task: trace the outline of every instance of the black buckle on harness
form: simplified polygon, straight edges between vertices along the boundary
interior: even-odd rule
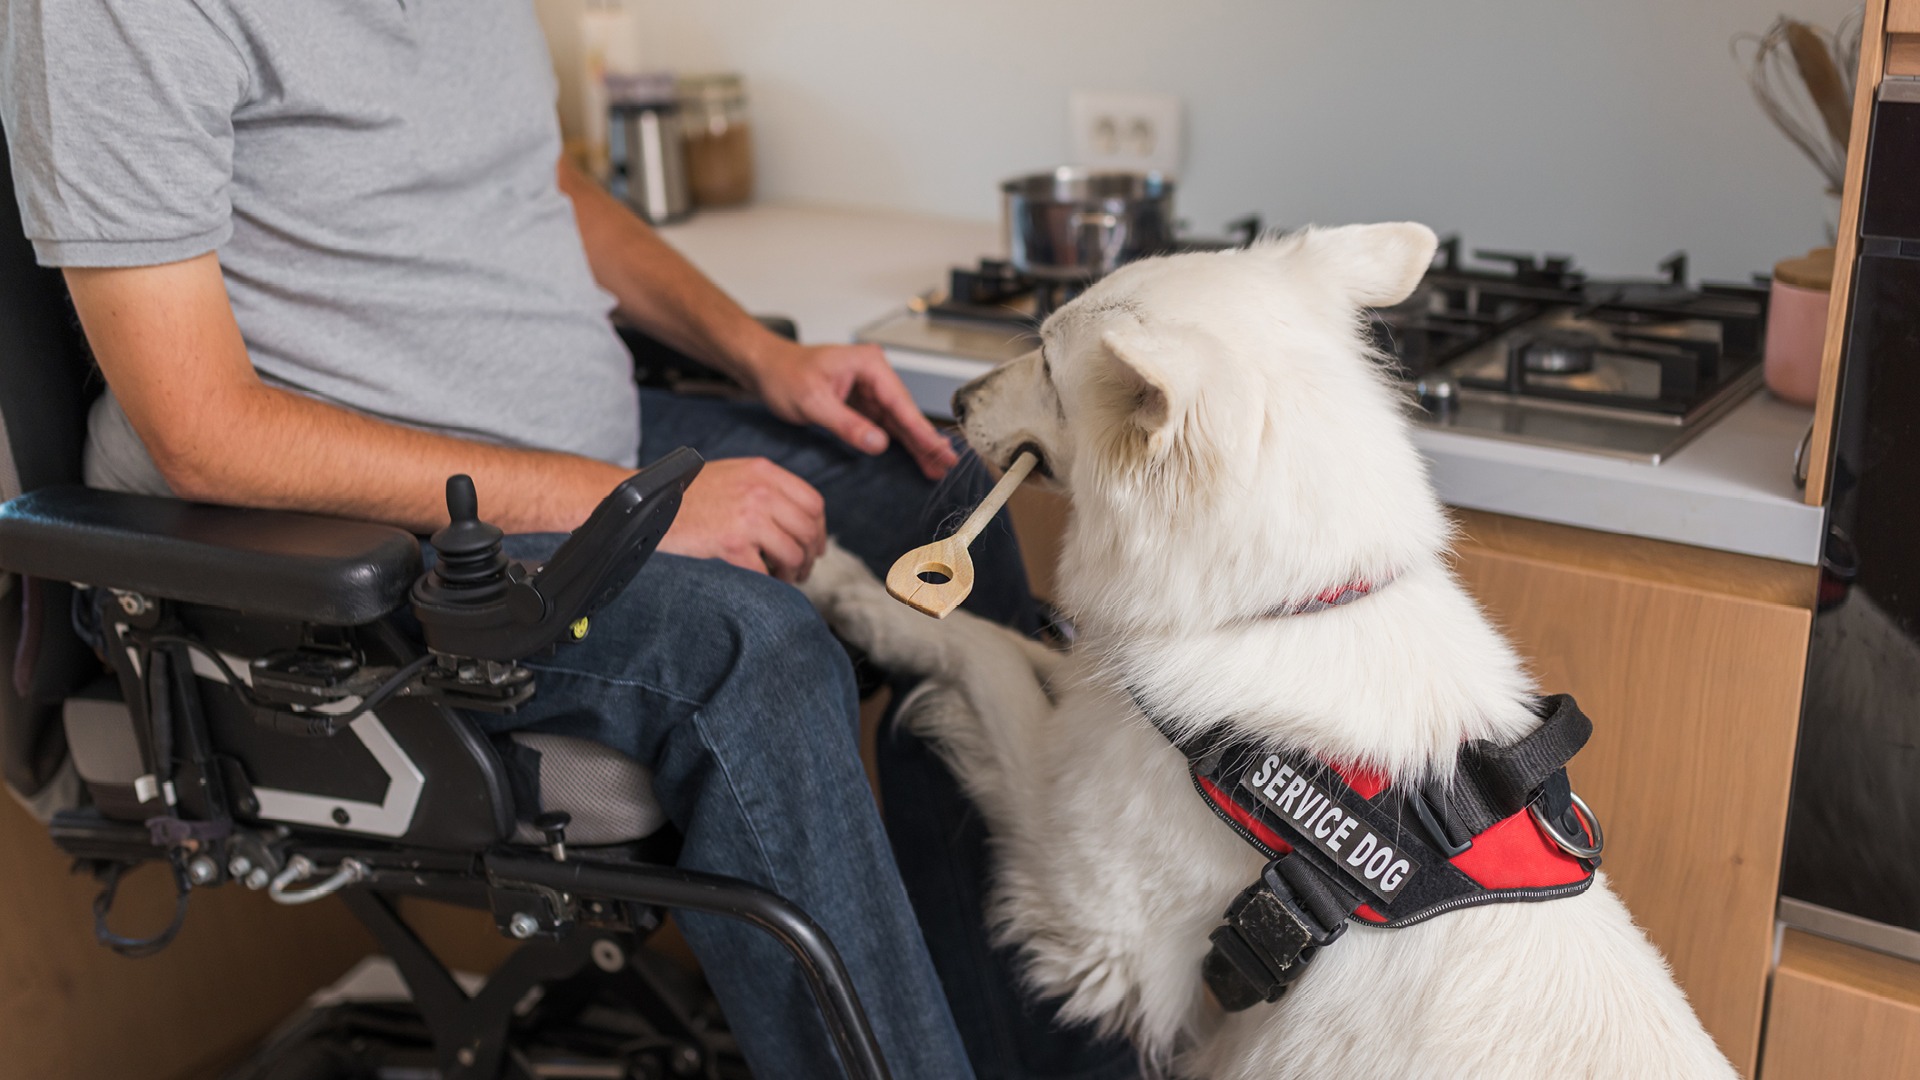
[[[1297,855],[1289,854],[1266,865],[1260,880],[1241,893],[1228,908],[1224,923],[1209,936],[1212,946],[1202,966],[1203,977],[1219,1004],[1228,1011],[1239,1011],[1261,1002],[1276,1002],[1305,969],[1316,950],[1336,940],[1346,931],[1346,917],[1359,905],[1357,901]]]
[[[1473,833],[1455,822],[1443,793],[1440,797],[1437,815],[1432,797],[1426,788],[1409,791],[1405,800],[1437,848],[1449,859],[1461,854],[1473,847]],[[1456,826],[1449,830],[1448,824]]]

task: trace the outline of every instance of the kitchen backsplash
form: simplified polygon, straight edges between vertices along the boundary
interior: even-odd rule
[[[1834,211],[1814,171],[1766,124],[1728,50],[1734,34],[1763,29],[1782,9],[1781,0],[1613,0],[1600,4],[1506,0],[1193,0],[978,0],[965,4],[902,3],[897,0],[623,0],[633,6],[642,61],[657,68],[742,71],[755,87],[756,155],[764,198],[982,218],[997,215],[997,180],[1063,159],[1070,90],[1138,90],[1176,94],[1184,100],[1187,152],[1178,212],[1204,231],[1252,209],[1278,224],[1406,217],[1461,231],[1478,244],[1577,251],[1596,272],[1645,273],[1671,249],[1688,247],[1698,273],[1739,279],[1820,242]],[[1788,0],[1787,12],[1829,27],[1851,6],[1846,0]]]

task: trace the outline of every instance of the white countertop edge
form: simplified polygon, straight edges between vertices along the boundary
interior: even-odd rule
[[[1762,390],[1744,401],[1659,465],[1417,427],[1414,440],[1431,462],[1433,481],[1442,499],[1450,505],[1817,566],[1824,539],[1824,508],[1807,505],[1792,478],[1793,450],[1811,422],[1811,410],[1781,402]]]
[[[1809,565],[1819,562],[1824,518],[1822,508],[1775,500],[1705,493],[1622,478],[1547,471],[1535,464],[1458,454],[1423,443],[1435,488],[1443,501],[1454,506]]]

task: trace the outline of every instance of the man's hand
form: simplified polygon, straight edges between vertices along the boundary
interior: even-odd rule
[[[957,461],[953,448],[921,413],[878,345],[802,346],[777,338],[750,365],[751,388],[779,418],[795,424],[817,424],[835,434],[849,445],[870,455],[885,451],[889,435],[899,440],[929,479],[939,480]]]
[[[827,537],[822,496],[806,482],[765,458],[736,458],[710,461],[686,491],[676,519],[659,546],[662,551],[698,558],[715,558],[792,583],[805,581],[815,560],[824,552]]]

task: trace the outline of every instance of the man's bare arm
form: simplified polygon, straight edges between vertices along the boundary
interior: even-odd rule
[[[563,160],[556,175],[561,190],[573,202],[576,218],[596,281],[616,298],[618,314],[678,351],[736,378],[751,389],[756,386],[755,360],[787,343],[760,324],[626,206],[574,166]]]
[[[621,315],[676,349],[732,375],[764,401],[775,414],[794,424],[818,424],[867,454],[884,451],[891,436],[903,445],[929,477],[938,478],[956,461],[950,445],[922,415],[877,345],[800,346],[768,331],[628,209],[568,162],[558,168],[559,187],[571,200],[593,273],[599,284],[616,297]]]
[[[445,523],[445,477],[462,471],[475,477],[484,516],[510,532],[568,531],[631,471],[605,462],[552,452],[505,448],[406,428],[263,384],[253,370],[214,254],[177,263],[125,269],[67,269],[65,277],[93,351],[109,384],[170,487],[181,497],[244,506],[296,509],[381,521],[424,532]],[[717,558],[791,579],[802,576],[824,546],[823,505],[805,483],[762,459],[713,462],[696,482],[662,549]]]
[[[182,497],[250,506],[301,509],[377,520],[424,531],[445,522],[444,478],[459,471],[474,475],[488,515],[510,531],[570,530],[628,473],[614,465],[566,455],[489,446],[394,425],[264,384],[255,373],[231,310],[217,258],[210,254],[179,263],[126,269],[68,269],[65,277],[101,370],[171,488]]]

